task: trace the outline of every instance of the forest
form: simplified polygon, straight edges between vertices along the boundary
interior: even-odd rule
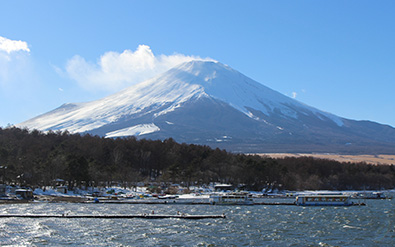
[[[66,131],[60,132],[30,130],[13,127],[0,128],[0,183],[13,184],[22,186],[37,187],[53,185],[56,180],[63,179],[70,187],[87,185],[94,186],[105,186],[111,184],[115,184],[126,187],[132,186],[139,182],[152,183],[178,183],[186,186],[197,185],[206,185],[212,182],[227,183],[246,189],[259,191],[272,189],[285,190],[340,190],[391,189],[395,188],[395,165],[371,165],[364,163],[342,163],[332,160],[318,159],[310,157],[292,158],[288,157],[277,159],[253,155],[229,153],[225,150],[215,149],[209,147],[175,142],[173,139],[155,140],[138,139],[131,137],[113,139],[90,135],[72,134]]]

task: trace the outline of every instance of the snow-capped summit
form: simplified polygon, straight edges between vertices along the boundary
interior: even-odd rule
[[[372,123],[360,123],[342,118],[306,105],[279,93],[251,79],[231,68],[218,62],[192,61],[180,65],[162,74],[99,100],[76,104],[65,104],[52,111],[22,123],[18,126],[42,130],[67,130],[71,132],[90,133],[108,137],[117,137],[133,135],[143,138],[158,139],[172,138],[181,142],[204,144],[228,148],[235,151],[269,152],[274,151],[324,151],[324,149],[337,149],[353,150],[356,142],[373,143],[382,142],[391,146],[395,141],[395,130],[390,127]],[[373,133],[372,129],[364,131],[362,126],[367,124],[381,130],[391,132],[384,139]]]
[[[329,113],[323,112],[303,104],[297,101],[267,87],[245,76],[239,72],[229,67],[218,62],[193,61],[182,65],[174,69],[174,73],[178,76],[185,71],[196,78],[186,77],[185,79],[202,86],[207,94],[212,97],[228,103],[233,107],[251,117],[257,117],[248,108],[258,110],[268,116],[274,113],[275,110],[286,117],[297,118],[299,113],[295,108],[302,110],[306,114],[312,113],[318,116],[330,119],[340,126],[343,124],[341,118]]]

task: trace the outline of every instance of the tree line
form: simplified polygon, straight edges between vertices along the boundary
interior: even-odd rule
[[[140,182],[155,183],[177,183],[187,185],[206,185],[212,182],[228,183],[248,189],[260,191],[272,189],[289,190],[351,190],[374,189],[391,189],[395,187],[395,165],[371,165],[364,163],[341,163],[333,160],[319,159],[308,157],[293,158],[289,157],[276,159],[254,155],[236,154],[223,150],[191,144],[179,143],[170,138],[165,140],[148,140],[129,137],[115,139],[89,135],[73,134],[66,131],[62,132],[43,132],[12,127],[0,128],[0,183],[15,184],[23,186],[44,186],[53,185],[54,181],[61,179],[67,181],[70,186],[118,184],[124,186],[130,186]]]

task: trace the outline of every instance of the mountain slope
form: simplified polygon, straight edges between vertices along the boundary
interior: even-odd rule
[[[52,111],[22,123],[18,126],[26,126],[31,129],[48,130],[68,130],[72,132],[88,133],[111,137],[134,135],[144,138],[163,139],[171,137],[180,142],[204,144],[242,152],[367,152],[391,152],[395,145],[395,128],[370,122],[360,122],[342,118],[306,105],[279,93],[218,62],[191,61],[176,67],[161,75],[99,100],[86,103],[66,104]]]

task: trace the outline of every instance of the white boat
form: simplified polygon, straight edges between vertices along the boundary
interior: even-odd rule
[[[360,193],[359,193],[353,196],[356,198],[359,199],[388,199],[384,194],[383,192],[362,192]]]
[[[209,202],[213,205],[252,205],[254,204],[252,198],[249,198],[247,193],[234,193],[230,194],[218,194],[210,195]]]
[[[354,204],[351,201],[349,196],[343,195],[300,195],[296,197],[296,205],[305,206],[350,206]]]

